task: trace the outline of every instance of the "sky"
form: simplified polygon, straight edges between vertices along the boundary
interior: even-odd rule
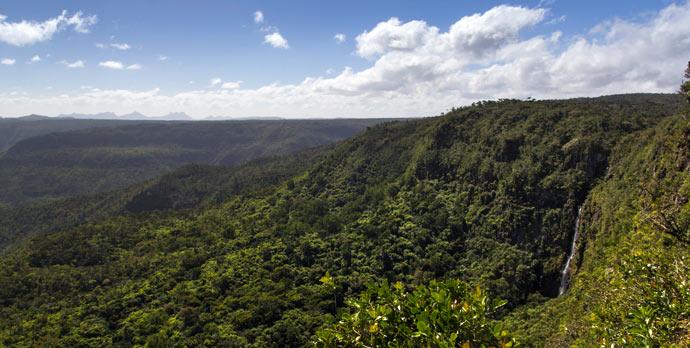
[[[123,114],[136,111],[153,116],[182,111],[194,117],[252,117],[273,116],[294,118],[375,117],[409,117],[430,116],[480,100],[504,98],[563,98],[635,92],[675,92],[690,57],[690,2],[684,1],[652,0],[637,1],[545,0],[507,2],[495,1],[412,1],[408,0],[346,1],[219,1],[123,1],[3,0],[0,4],[0,116],[11,117],[32,114],[48,115],[109,112]]]

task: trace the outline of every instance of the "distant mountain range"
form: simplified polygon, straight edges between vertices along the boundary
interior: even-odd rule
[[[214,120],[281,120],[281,117],[264,116],[250,117],[211,116],[198,119],[195,119],[183,112],[172,112],[162,116],[148,116],[139,112],[135,111],[128,114],[118,115],[112,112],[107,112],[92,114],[83,114],[79,113],[65,114],[58,115],[57,118],[90,119],[126,120],[148,120],[171,121]],[[30,118],[34,119],[42,116],[36,115],[29,115],[22,118]]]
[[[92,114],[82,114],[78,113],[66,114],[61,114],[56,117],[60,118],[89,119],[105,119],[128,120],[153,120],[176,121],[189,121],[194,119],[184,112],[177,112],[171,113],[161,116],[148,116],[136,111],[131,113],[122,115],[118,115],[112,112],[107,112]]]
[[[128,114],[118,115],[112,112],[106,112],[90,114],[79,113],[63,114],[56,116],[47,116],[34,114],[18,117],[0,117],[0,119],[29,120],[56,119],[56,118],[69,119],[111,120],[142,120],[165,121],[186,121],[201,120],[210,121],[233,120],[282,120],[285,118],[274,116],[255,116],[235,117],[216,115],[195,119],[183,112],[172,112],[162,116],[148,116],[137,111]]]

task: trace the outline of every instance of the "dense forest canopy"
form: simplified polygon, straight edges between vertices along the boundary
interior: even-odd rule
[[[105,192],[127,186],[171,171],[188,164],[237,165],[257,158],[290,154],[300,150],[330,143],[349,137],[383,120],[378,119],[286,120],[260,121],[169,122],[53,119],[42,118],[35,120],[0,120],[0,135],[4,132],[14,133],[15,139],[30,134],[39,134],[19,140],[0,155],[0,205],[18,205],[49,198],[63,198],[83,194]],[[72,131],[56,132],[73,127]]]
[[[0,344],[11,346],[253,346],[360,345],[396,342],[401,346],[464,346],[524,344],[540,346],[681,345],[689,339],[690,295],[683,283],[689,281],[688,248],[690,161],[688,111],[681,96],[640,94],[550,101],[491,100],[452,110],[440,117],[378,124],[347,140],[295,156],[250,162],[233,170],[192,165],[146,183],[49,210],[40,203],[3,212],[13,227],[5,232],[9,245],[0,257]],[[581,236],[574,250],[572,285],[558,297],[561,273],[572,244],[577,213],[582,207]],[[11,238],[15,229],[27,237]]]

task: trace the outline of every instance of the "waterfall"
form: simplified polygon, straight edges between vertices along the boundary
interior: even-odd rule
[[[571,246],[571,249],[564,267],[561,273],[561,278],[559,290],[559,296],[564,294],[567,289],[569,285],[570,278],[569,274],[569,270],[571,263],[576,251],[576,246],[578,241],[580,225],[581,215],[583,206],[580,206],[578,210],[577,216],[574,228],[574,234]]]

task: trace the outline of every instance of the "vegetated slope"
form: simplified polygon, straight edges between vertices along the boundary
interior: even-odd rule
[[[687,346],[690,342],[690,230],[690,121],[690,109],[680,115],[666,120],[652,129],[626,137],[614,150],[606,180],[594,187],[585,202],[580,227],[583,236],[578,243],[575,268],[578,272],[572,287],[565,295],[542,304],[526,306],[515,312],[507,321],[529,345],[552,347],[585,346]]]
[[[118,215],[139,213],[149,211],[187,210],[221,203],[233,196],[241,193],[258,192],[274,189],[276,185],[304,171],[333,146],[325,145],[320,147],[303,150],[291,155],[260,158],[238,166],[230,167],[202,165],[186,165],[172,172],[123,189],[108,192],[47,201],[42,201],[15,208],[0,208],[0,250],[28,236],[34,236]]]
[[[529,102],[511,101],[487,102],[456,110],[439,118],[382,124],[336,146],[302,174],[288,180],[277,189],[229,197],[224,203],[195,211],[148,212],[112,217],[28,240],[1,257],[0,274],[0,342],[10,345],[34,343],[89,346],[143,344],[293,346],[305,345],[319,326],[333,320],[334,307],[343,305],[344,298],[359,293],[368,281],[386,279],[415,284],[438,278],[459,278],[486,286],[494,296],[509,299],[507,310],[557,294],[560,271],[569,250],[576,212],[591,190],[604,182],[611,161],[632,148],[620,142],[657,126],[680,108],[681,100],[676,96],[643,96],[582,100]],[[328,272],[332,277],[332,287],[321,286],[319,279]]]
[[[21,140],[32,137],[52,133],[100,127],[110,127],[147,122],[145,121],[119,120],[101,120],[83,119],[53,118],[42,116],[32,115],[30,116],[15,118],[0,118],[0,153],[5,151]]]
[[[366,119],[360,120],[339,119],[332,120],[252,121],[141,123],[121,127],[99,128],[48,134],[27,139],[16,144],[0,157],[0,204],[14,205],[44,198],[61,198],[87,193],[103,192],[122,187],[151,178],[187,164],[237,165],[255,158],[288,154],[303,149],[341,140],[383,120]]]

